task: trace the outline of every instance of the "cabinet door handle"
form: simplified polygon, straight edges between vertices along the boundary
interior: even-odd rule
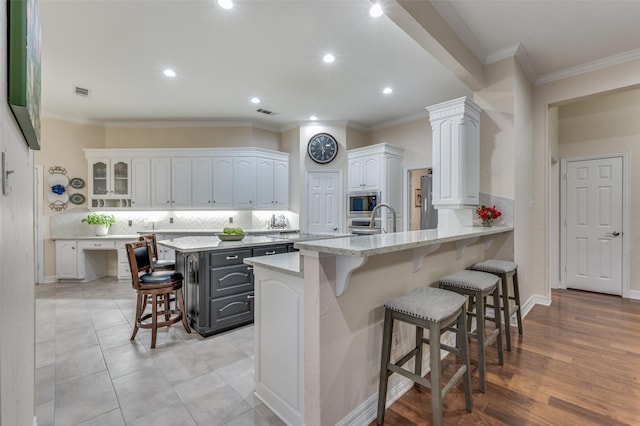
[[[238,259],[238,255],[233,255],[235,256],[228,256],[227,255],[226,260],[233,260]]]
[[[248,272],[249,271],[252,271],[254,268],[251,266],[247,267]]]
[[[253,295],[247,295],[247,299],[250,300],[254,299],[256,297]]]

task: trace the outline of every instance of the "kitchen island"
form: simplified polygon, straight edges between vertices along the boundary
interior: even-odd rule
[[[293,244],[301,251],[265,258],[249,258],[244,261],[254,267],[256,295],[256,333],[255,356],[256,395],[288,424],[325,425],[367,424],[375,418],[380,355],[385,301],[426,285],[437,285],[438,278],[490,257],[510,258],[513,252],[512,227],[496,226],[490,228],[474,227],[429,231],[417,231],[316,241],[304,241]],[[412,347],[415,334],[413,327],[401,325],[394,330],[392,357],[405,353]],[[408,380],[395,375],[390,378],[388,401],[394,401],[412,385]],[[429,359],[425,357],[422,371],[428,371]]]
[[[241,241],[222,241],[216,236],[199,236],[181,237],[158,241],[158,245],[176,250],[176,270],[182,273],[184,277],[185,308],[190,326],[204,337],[253,322],[254,318],[254,287],[253,268],[243,263],[245,258],[271,255],[293,251],[293,241],[327,238],[335,238],[337,235],[315,235],[295,233],[277,233],[270,235],[246,235]]]

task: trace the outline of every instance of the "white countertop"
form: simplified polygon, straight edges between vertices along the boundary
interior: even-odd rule
[[[463,227],[451,229],[424,230],[360,236],[346,238],[312,241],[296,242],[293,247],[304,250],[346,256],[369,256],[422,247],[435,244],[439,244],[466,239],[502,233],[514,230],[512,226],[481,227]]]
[[[292,252],[288,253],[284,253],[266,256],[254,257],[244,259],[244,263],[260,267],[298,277],[302,277],[303,275],[302,265],[300,261],[300,256],[299,252]]]
[[[51,240],[124,240],[137,241],[139,238],[139,234],[116,234],[112,235],[108,234],[104,236],[89,236],[85,235],[81,236],[51,237]]]
[[[211,250],[246,248],[265,245],[284,244],[296,241],[320,239],[332,239],[346,236],[351,234],[337,234],[333,235],[307,234],[291,233],[289,234],[255,235],[246,235],[241,241],[222,241],[216,236],[195,236],[181,237],[158,241],[159,245],[174,249],[180,252],[193,252]]]
[[[164,234],[168,235],[173,234],[206,235],[218,234],[223,232],[223,229],[207,228],[180,229],[178,228],[163,228],[165,229],[146,230],[136,231],[139,233],[149,233]],[[244,234],[266,234],[289,233],[295,233],[299,231],[298,229],[286,228],[257,228],[255,229],[243,229]],[[229,225],[233,227],[233,224]]]

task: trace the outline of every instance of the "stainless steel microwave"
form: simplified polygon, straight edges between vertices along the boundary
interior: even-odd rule
[[[348,193],[348,212],[349,216],[370,216],[374,208],[380,201],[380,191],[358,191]]]

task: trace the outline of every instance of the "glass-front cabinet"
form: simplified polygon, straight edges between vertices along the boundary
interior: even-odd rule
[[[102,158],[100,159],[91,159],[89,166],[89,173],[90,197],[94,199],[123,199],[130,198],[131,194],[131,160],[127,158]]]

